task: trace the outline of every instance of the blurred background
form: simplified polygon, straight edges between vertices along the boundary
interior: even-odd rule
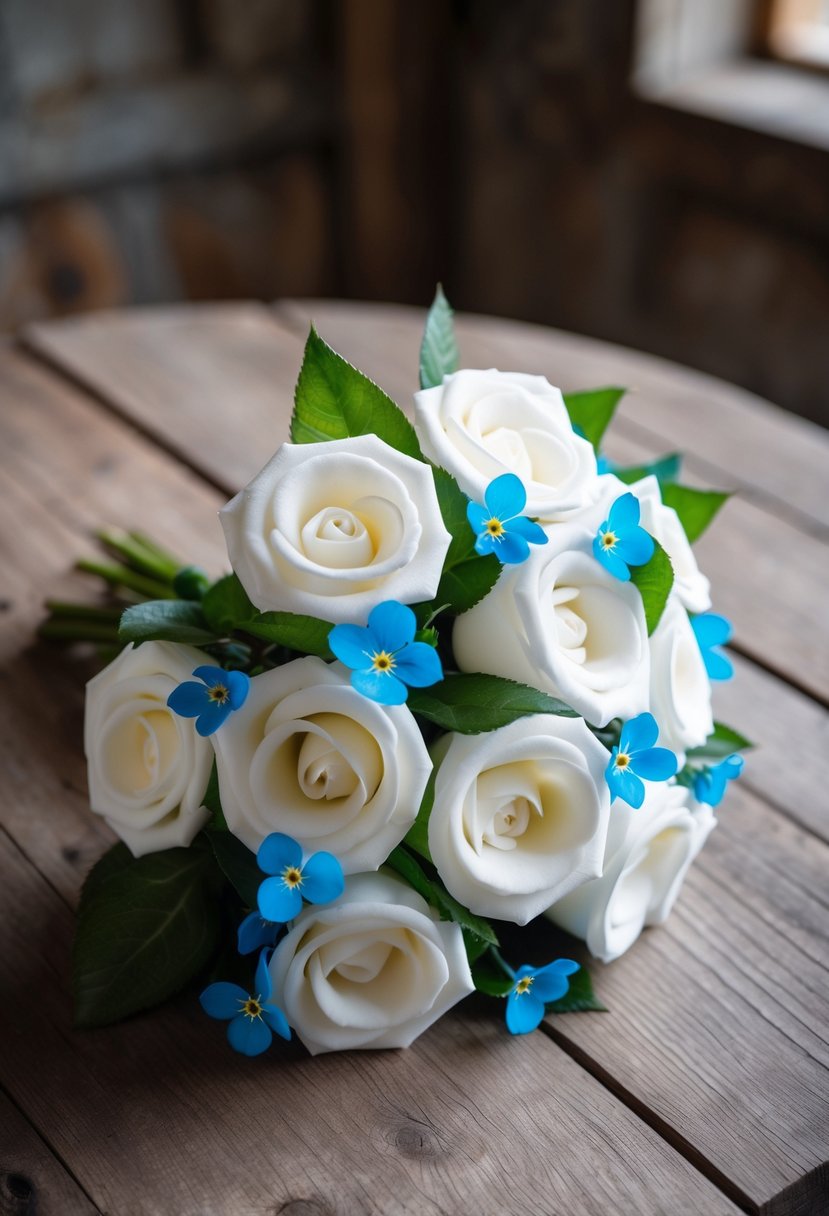
[[[829,0],[281,0],[0,0],[0,331],[39,318],[131,304],[315,294],[427,304],[439,278],[457,308],[544,322],[661,354],[731,380],[826,425],[829,402]]]

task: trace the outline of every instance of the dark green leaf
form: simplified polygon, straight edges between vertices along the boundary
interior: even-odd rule
[[[631,580],[641,593],[649,636],[653,633],[659,623],[673,584],[673,569],[669,558],[659,543],[654,541],[654,553],[648,562],[641,566],[631,568]]]
[[[439,504],[444,523],[452,538],[444,563],[443,573],[433,603],[439,606],[447,605],[450,612],[457,615],[471,608],[489,592],[497,581],[500,573],[500,563],[494,555],[478,556],[474,548],[476,538],[465,513],[469,499],[463,494],[454,478],[443,469],[433,468],[435,484]]]
[[[128,607],[122,614],[119,627],[119,639],[123,642],[141,642],[151,640],[164,640],[199,645],[214,641],[216,636],[208,627],[200,605],[194,601],[174,600],[154,600]]]
[[[688,538],[689,542],[693,543],[703,534],[721,507],[731,495],[727,492],[701,490],[675,484],[663,485],[662,492],[663,503],[676,511]]]
[[[253,909],[257,908],[257,899],[258,889],[265,876],[258,866],[255,855],[245,844],[229,831],[212,829],[207,832],[210,845],[221,870],[238,894],[246,907]]]
[[[590,973],[582,966],[579,971],[569,977],[569,988],[567,993],[557,1001],[549,1003],[546,1007],[548,1013],[560,1013],[590,1011],[600,1011],[607,1012],[607,1008],[594,994]]]
[[[244,624],[244,631],[273,644],[280,645],[305,654],[315,655],[328,660],[332,659],[333,655],[328,645],[328,635],[333,627],[332,623],[308,616],[276,611],[259,614]]]
[[[612,470],[618,478],[627,484],[632,484],[650,475],[656,476],[661,484],[672,482],[679,476],[681,465],[681,454],[673,453],[647,464],[635,466],[615,467]]]
[[[416,819],[405,837],[406,844],[421,856],[431,861],[431,856],[428,843],[428,823],[434,800],[436,771],[434,768],[429,777],[421,802]]]
[[[87,1028],[109,1024],[159,1003],[183,988],[207,963],[217,944],[220,926],[215,881],[215,864],[208,850],[196,846],[166,850],[135,859],[120,844],[94,867],[85,883],[77,920],[72,966],[72,980],[76,1025]]]
[[[302,365],[295,393],[295,405],[291,425],[291,440],[296,443],[317,442],[373,433],[396,449],[414,458],[423,459],[413,426],[395,403],[373,382],[355,368],[323,341],[312,326],[307,341]]]
[[[210,823],[212,827],[226,830],[227,826],[221,804],[218,781],[217,764],[214,758],[207,787],[202,799],[202,804],[210,813],[211,818]]]
[[[456,371],[459,365],[459,353],[454,331],[453,312],[442,290],[442,286],[438,284],[434,300],[428,313],[420,351],[419,367],[420,385],[422,390],[442,384],[443,377]]]
[[[690,749],[687,753],[688,759],[713,760],[722,759],[739,751],[752,748],[756,746],[732,728],[720,722],[715,722],[713,732],[703,745]]]
[[[202,602],[202,610],[209,626],[218,635],[225,636],[233,632],[234,628],[242,627],[258,613],[234,572],[214,583],[205,593]]]
[[[578,716],[575,711],[558,699],[529,686],[496,676],[479,673],[448,674],[442,682],[427,688],[409,690],[408,705],[411,710],[445,729],[467,734],[474,734],[497,729],[527,715],[541,713],[572,717]]]
[[[396,871],[416,892],[430,904],[434,904],[433,882],[426,874],[416,859],[402,846],[397,846],[389,855],[386,864]]]
[[[564,399],[573,427],[578,429],[593,445],[594,449],[598,452],[603,435],[612,418],[618,403],[626,391],[624,388],[607,387],[591,390],[564,394]]]
[[[471,968],[473,981],[477,990],[494,997],[504,997],[509,993],[515,982],[513,978],[506,975],[503,969],[493,957],[491,953],[486,952],[481,955]]]
[[[498,940],[489,922],[472,913],[449,894],[440,882],[429,877],[420,864],[405,848],[398,846],[389,856],[387,863],[399,873],[427,902],[438,910],[442,919],[451,920],[458,924],[465,933],[489,945],[498,945]]]

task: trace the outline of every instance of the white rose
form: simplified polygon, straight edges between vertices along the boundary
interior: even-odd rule
[[[474,988],[459,925],[442,921],[409,886],[384,872],[358,875],[347,879],[344,894],[331,904],[306,906],[269,961],[275,1001],[284,1011],[289,1022],[312,1055],[334,1050],[405,1047]]]
[[[573,431],[562,394],[542,376],[489,370],[463,370],[445,377],[442,385],[415,393],[416,428],[424,454],[454,475],[463,490],[472,500],[481,503],[488,483],[505,472],[513,472],[523,481],[528,497],[526,514],[547,521],[559,520],[589,504],[596,489],[596,460],[592,445]]]
[[[647,629],[641,595],[633,584],[620,582],[597,561],[592,552],[593,534],[572,525],[559,524],[546,529],[551,541],[546,546],[533,549],[527,562],[502,569],[498,582],[484,599],[457,619],[453,634],[454,655],[462,671],[481,671],[524,682],[560,697],[591,723],[601,727],[617,716],[628,718],[648,709],[649,658]]]
[[[336,855],[346,874],[377,868],[402,839],[416,817],[432,764],[414,717],[406,706],[382,706],[352,689],[346,669],[309,656],[253,677],[244,707],[230,717],[213,737],[222,806],[230,830],[254,851],[270,832],[278,831],[297,839],[308,853],[323,849]]]
[[[206,661],[203,652],[187,646],[153,641],[134,647],[130,645],[86,686],[84,733],[91,809],[105,820],[136,857],[173,847],[189,845],[209,816],[201,804],[213,763],[210,742],[196,734],[194,721],[180,717],[166,706],[167,697],[180,683],[189,680],[194,669]]]
[[[363,621],[374,604],[391,598],[407,604],[431,599],[436,592],[450,538],[444,526],[430,467],[397,451],[372,435],[314,444],[284,444],[250,484],[222,509],[220,517],[232,566],[256,608],[313,615],[333,622]]]
[[[716,821],[710,807],[694,802],[690,791],[680,786],[646,782],[646,798],[638,811],[619,801],[613,803],[603,876],[576,889],[548,911],[548,919],[585,941],[591,953],[606,963],[618,957],[632,945],[645,926],[660,924],[667,919],[692,861],[698,854]]]
[[[475,913],[524,924],[581,883],[600,875],[610,810],[609,792],[604,775],[610,756],[581,719],[536,714],[491,732],[474,736],[454,734],[439,745],[441,756],[428,832],[430,854],[448,891]]]
[[[659,726],[659,744],[677,753],[681,765],[684,761],[684,752],[689,748],[702,745],[713,730],[711,686],[701,651],[686,611],[681,602],[672,595],[650,640],[651,662],[651,710]]]

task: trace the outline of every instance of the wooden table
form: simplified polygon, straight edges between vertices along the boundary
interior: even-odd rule
[[[67,975],[74,908],[83,876],[110,839],[88,810],[81,733],[84,668],[34,638],[44,596],[91,590],[69,570],[97,525],[137,523],[174,550],[218,572],[225,561],[215,509],[254,473],[284,438],[309,316],[329,341],[405,404],[414,386],[422,312],[391,307],[283,301],[273,310],[249,304],[115,313],[35,326],[0,357],[2,524],[2,821],[0,1065],[0,1214],[152,1216],[345,1216],[349,1214],[721,1214],[745,1212],[804,1216],[829,1212],[829,855],[826,608],[828,435],[720,382],[629,351],[533,326],[464,316],[457,324],[465,365],[542,372],[566,389],[621,382],[635,390],[625,399],[608,449],[627,462],[681,447],[690,480],[739,490],[698,549],[720,609],[735,620],[736,680],[718,690],[717,713],[762,744],[728,801],[666,929],[650,932],[619,962],[594,968],[596,986],[612,1013],[562,1016],[523,1040],[506,1035],[494,1005],[447,1017],[405,1052],[309,1058],[295,1045],[250,1062],[233,1054],[191,998],[104,1032],[72,1031]]]

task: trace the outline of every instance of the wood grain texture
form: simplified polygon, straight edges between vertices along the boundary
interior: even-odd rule
[[[100,1211],[58,1161],[32,1126],[6,1096],[0,1092],[0,1216],[92,1216]]]

